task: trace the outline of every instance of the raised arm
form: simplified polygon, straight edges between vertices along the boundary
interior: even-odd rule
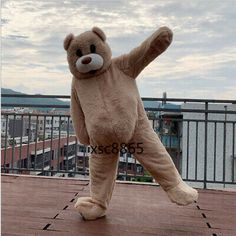
[[[172,32],[169,28],[165,27],[161,27],[156,31],[139,46],[133,49],[130,53],[119,56],[121,57],[114,58],[114,61],[123,72],[131,77],[136,78],[141,71],[152,61],[158,56],[166,50],[171,43],[172,41],[172,36],[173,36]]]
[[[89,145],[89,138],[86,127],[85,123],[84,114],[81,107],[76,91],[72,82],[71,92],[71,96],[70,111],[71,116],[76,136],[80,143],[85,145]]]

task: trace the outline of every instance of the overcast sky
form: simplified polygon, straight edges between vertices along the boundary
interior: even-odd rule
[[[126,53],[139,44],[154,31],[159,27],[166,25],[174,31],[174,40],[168,50],[153,62],[139,75],[137,81],[141,96],[150,97],[161,97],[163,92],[167,92],[168,97],[231,99],[236,99],[236,13],[235,8],[236,0],[211,0],[195,1],[162,0],[119,1],[39,0],[2,0],[2,87],[9,88],[22,92],[33,94],[37,93],[44,94],[70,94],[71,75],[68,69],[65,52],[62,45],[65,36],[71,32],[77,34],[90,29],[95,25],[100,27],[105,31],[114,56]]]

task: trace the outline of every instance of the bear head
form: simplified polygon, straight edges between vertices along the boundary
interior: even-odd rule
[[[111,50],[109,46],[106,41],[106,37],[104,32],[98,27],[93,27],[91,31],[87,31],[77,36],[75,36],[72,34],[67,35],[64,41],[64,48],[67,52],[67,58],[69,65],[70,70],[73,75],[78,79],[89,78],[95,76],[104,72],[110,66],[111,62]]]

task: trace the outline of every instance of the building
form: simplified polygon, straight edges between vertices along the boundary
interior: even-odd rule
[[[172,158],[173,161],[176,167],[181,174],[182,168],[182,122],[183,116],[180,111],[181,106],[179,105],[165,103],[161,105],[161,108],[172,110],[180,110],[178,111],[180,112],[164,111],[159,112],[158,121],[157,119],[158,122],[154,129],[158,134],[163,144],[166,148]]]
[[[37,142],[33,142],[26,144],[21,143],[14,146],[11,146],[1,149],[1,161],[2,167],[13,168],[13,173],[18,173],[18,168],[27,169],[31,170],[21,171],[20,172],[25,174],[42,175],[46,175],[50,174],[50,169],[53,174],[60,175],[60,170],[75,171],[76,169],[76,151],[76,141],[74,136],[66,138],[54,139],[50,139],[42,141]]]

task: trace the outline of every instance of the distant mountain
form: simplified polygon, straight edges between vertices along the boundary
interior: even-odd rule
[[[63,101],[59,99],[53,98],[31,98],[11,97],[2,97],[1,100],[1,104],[31,104],[35,105],[40,104],[44,104],[45,106],[45,108],[38,108],[40,110],[50,110],[53,108],[47,108],[47,105],[58,105],[69,106],[70,102],[68,101]],[[158,108],[162,107],[170,109],[178,109],[181,107],[178,105],[169,103],[162,105],[162,103],[157,101],[143,101],[144,107],[147,108]],[[5,88],[1,88],[1,94],[25,94],[20,92]],[[69,108],[59,108],[57,109],[64,110]],[[1,106],[3,107],[1,108],[11,108],[9,107]],[[37,108],[38,107],[36,106],[33,108]],[[14,107],[14,105],[10,106],[13,107]]]
[[[14,104],[27,104],[36,105],[41,104],[45,105],[45,108],[39,108],[39,110],[50,110],[54,108],[47,108],[47,105],[58,105],[69,106],[69,101],[63,101],[59,99],[53,98],[33,98],[15,97],[1,97],[1,102],[2,108],[7,108],[14,107],[13,103]],[[16,95],[20,94],[24,95],[24,93],[19,92],[9,89],[5,88],[1,88],[1,94],[16,94]],[[12,106],[7,106],[9,107],[3,106],[3,104],[12,104]],[[37,108],[37,106],[36,106],[32,108]],[[59,108],[62,109],[67,109],[65,108]]]
[[[1,94],[23,94],[23,93],[15,91],[11,89],[3,88],[1,88]]]

